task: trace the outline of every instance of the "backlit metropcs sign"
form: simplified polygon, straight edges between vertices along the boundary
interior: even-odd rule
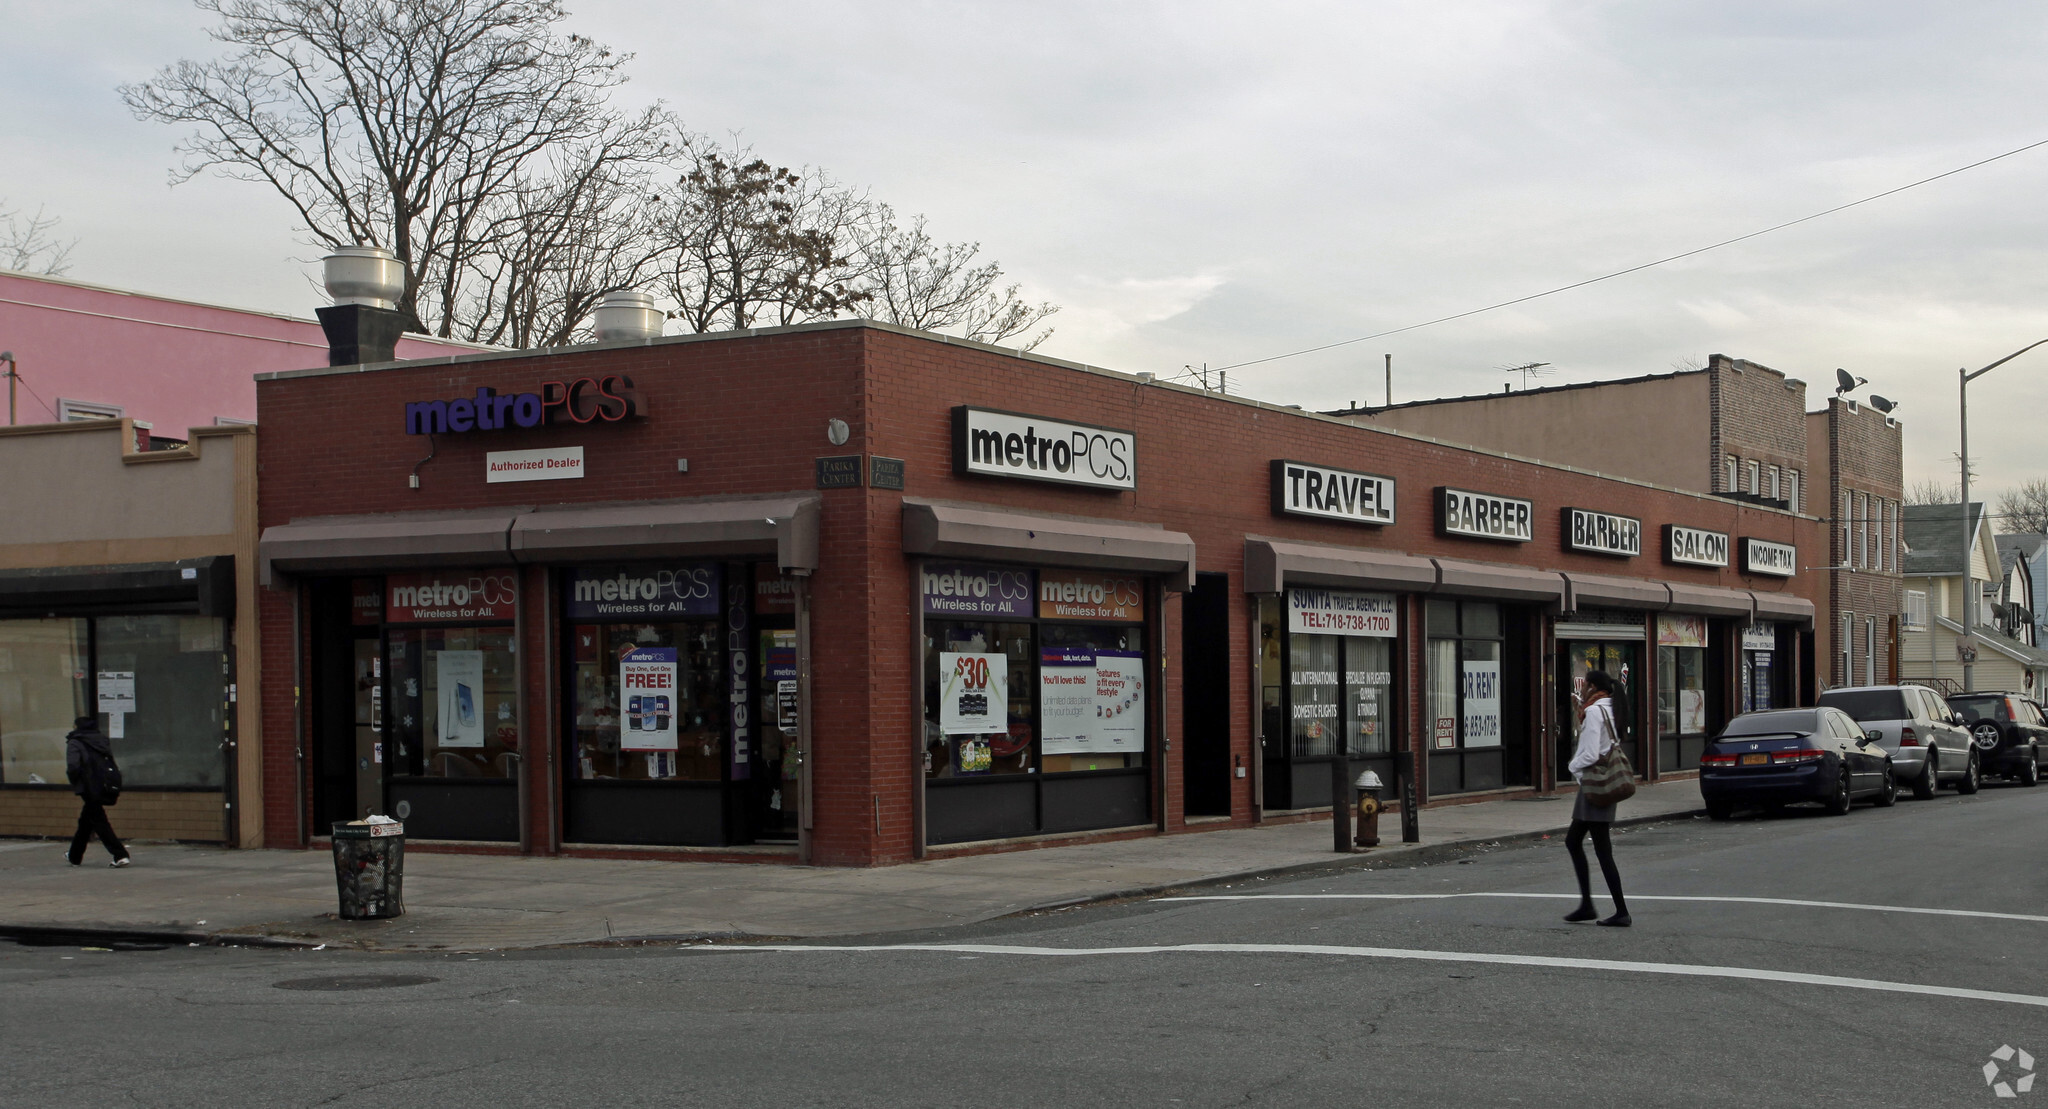
[[[1509,542],[1527,542],[1533,540],[1533,505],[1531,501],[1439,486],[1435,492],[1438,532],[1443,535]]]
[[[954,471],[959,474],[1032,480],[1114,490],[1135,489],[1135,438],[1132,432],[960,405],[952,410]]]
[[[1568,550],[1627,558],[1641,555],[1642,521],[1637,518],[1579,508],[1565,508],[1563,512],[1563,539]]]
[[[1670,564],[1715,568],[1723,568],[1729,566],[1730,538],[1726,533],[1666,524],[1663,528],[1665,559]]]
[[[1272,511],[1277,515],[1297,515],[1379,526],[1390,525],[1395,521],[1395,483],[1393,478],[1286,460],[1272,460]]]

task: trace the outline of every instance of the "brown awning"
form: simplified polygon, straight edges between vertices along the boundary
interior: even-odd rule
[[[1059,565],[1136,571],[1163,574],[1167,588],[1183,592],[1193,589],[1196,554],[1193,540],[1185,534],[1131,522],[1034,515],[1010,511],[997,506],[944,504],[906,498],[903,502],[903,547],[907,554],[971,559],[1032,561]]]
[[[519,562],[555,562],[596,559],[617,560],[662,557],[703,558],[739,556],[773,556],[781,569],[817,569],[820,499],[817,495],[791,494],[782,497],[547,506],[521,515],[511,522],[508,550]]]
[[[1749,592],[1720,588],[1667,583],[1671,594],[1671,611],[1735,618],[1754,619],[1755,599]]]
[[[1563,610],[1574,611],[1587,607],[1604,607],[1654,611],[1662,610],[1670,606],[1670,589],[1660,581],[1621,578],[1572,572],[1564,572],[1567,587]]]
[[[1466,562],[1448,559],[1433,559],[1438,569],[1437,593],[1542,602],[1561,605],[1565,594],[1565,580],[1559,573],[1504,565]]]
[[[1437,567],[1429,560],[1390,552],[1341,547],[1286,540],[1247,537],[1245,542],[1244,577],[1246,593],[1282,593],[1288,584],[1394,590],[1402,592],[1429,592],[1437,585]]]
[[[506,538],[515,516],[528,510],[522,507],[471,510],[435,511],[302,518],[264,529],[258,545],[259,581],[268,587],[277,573],[340,573],[433,565],[500,565],[512,562]]]
[[[1756,619],[1760,621],[1787,622],[1810,626],[1815,622],[1816,608],[1812,601],[1792,594],[1784,593],[1750,591],[1755,603]]]

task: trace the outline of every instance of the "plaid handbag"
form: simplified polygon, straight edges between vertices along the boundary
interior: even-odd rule
[[[1580,792],[1589,806],[1604,808],[1616,805],[1634,795],[1636,791],[1636,781],[1626,755],[1621,752],[1612,722],[1612,709],[1610,704],[1602,711],[1602,722],[1608,732],[1609,746],[1594,763],[1580,774]]]

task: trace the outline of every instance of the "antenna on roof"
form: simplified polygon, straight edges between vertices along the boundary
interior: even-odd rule
[[[1836,372],[1838,386],[1835,392],[1835,396],[1841,396],[1866,383],[1868,379],[1852,375],[1839,367]]]

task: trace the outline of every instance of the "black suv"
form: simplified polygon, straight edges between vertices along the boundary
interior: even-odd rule
[[[2000,775],[2029,787],[2040,781],[2042,750],[2048,748],[2048,721],[2039,705],[2019,693],[1974,691],[1948,696],[1948,705],[1962,716],[1978,755],[1982,774]]]

